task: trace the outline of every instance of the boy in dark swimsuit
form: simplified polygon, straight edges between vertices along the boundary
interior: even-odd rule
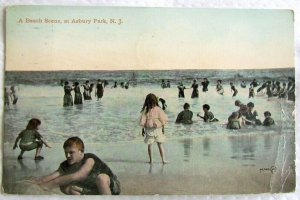
[[[108,166],[101,160],[95,155],[90,153],[84,153],[84,143],[80,138],[76,137],[71,137],[65,141],[63,146],[65,154],[67,159],[61,163],[59,167],[55,172],[40,179],[33,180],[34,183],[39,184],[45,187],[50,189],[59,186],[62,192],[66,194],[79,195],[120,195],[120,184],[116,177]]]

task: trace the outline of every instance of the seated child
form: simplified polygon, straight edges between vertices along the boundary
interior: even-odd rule
[[[28,123],[28,124],[25,130],[21,131],[15,141],[15,143],[13,147],[13,149],[16,149],[18,145],[19,139],[20,141],[19,146],[21,150],[20,155],[19,153],[18,159],[23,159],[23,157],[22,157],[25,151],[30,151],[34,149],[36,149],[35,160],[41,160],[45,158],[41,156],[40,157],[40,153],[43,145],[44,143],[46,147],[51,148],[42,138],[42,137],[38,131],[37,131],[41,123],[42,122],[38,119],[32,118]]]
[[[263,121],[263,125],[266,126],[270,126],[275,124],[274,120],[271,118],[271,113],[269,111],[265,111],[267,112],[264,112],[265,120]]]
[[[71,137],[65,141],[63,146],[66,158],[66,160],[60,164],[59,168],[54,172],[42,178],[33,180],[34,183],[39,184],[45,187],[50,189],[59,186],[62,192],[66,194],[79,195],[120,195],[120,184],[116,177],[108,166],[101,160],[95,155],[91,153],[84,153],[84,143],[80,138],[76,137]]]
[[[204,120],[204,122],[215,122],[220,121],[214,117],[213,113],[208,110],[210,110],[210,106],[208,104],[204,104],[203,106],[204,116],[200,116],[199,112],[198,114],[196,115]]]
[[[233,112],[228,119],[228,121],[227,128],[230,129],[240,129],[241,127],[240,122],[238,118],[239,114],[238,112]]]
[[[192,119],[193,115],[193,112],[189,110],[190,106],[188,103],[185,103],[183,107],[185,109],[179,113],[176,119],[176,123],[191,124],[193,123]]]

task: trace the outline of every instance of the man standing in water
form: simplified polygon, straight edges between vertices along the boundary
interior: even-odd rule
[[[204,78],[203,82],[201,82],[202,86],[203,86],[202,90],[203,92],[207,92],[208,90],[209,80],[208,82],[207,78]]]
[[[197,85],[196,80],[194,80],[192,86],[190,87],[194,90],[192,92],[191,98],[198,98],[199,97],[198,84]]]
[[[90,87],[89,80],[87,80],[84,85],[82,85],[84,89],[83,96],[85,101],[86,100],[90,100],[91,98],[90,91]]]
[[[18,96],[17,92],[18,90],[17,86],[13,85],[11,87],[11,94],[13,102],[13,104],[16,104],[18,100]]]
[[[179,89],[178,94],[178,98],[185,98],[185,95],[184,90],[187,89],[184,85],[183,87],[183,83],[181,81],[180,84],[178,86],[178,91]]]
[[[96,86],[95,92],[95,96],[97,96],[97,101],[102,98],[104,93],[104,89],[103,82],[99,79],[98,78],[98,82]]]
[[[64,108],[66,106],[73,106],[73,98],[71,94],[71,92],[73,89],[69,84],[69,83],[67,80],[65,83],[64,89],[65,95],[64,93],[63,104]]]

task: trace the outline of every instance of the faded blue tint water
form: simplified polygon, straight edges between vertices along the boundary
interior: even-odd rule
[[[44,192],[30,190],[18,182],[29,176],[41,176],[53,172],[64,158],[61,145],[69,136],[80,136],[86,144],[87,150],[99,155],[113,170],[118,176],[124,187],[123,194],[178,194],[216,194],[281,192],[294,190],[295,180],[294,166],[295,152],[294,147],[295,122],[291,114],[294,108],[294,102],[273,98],[269,99],[263,94],[257,95],[254,99],[248,100],[249,81],[256,77],[259,81],[272,79],[287,81],[288,76],[294,77],[294,70],[284,70],[240,71],[238,77],[236,71],[202,71],[140,72],[136,73],[137,86],[128,89],[116,88],[111,88],[113,80],[124,81],[131,77],[132,72],[108,72],[104,73],[82,72],[38,72],[32,73],[12,72],[6,73],[5,81],[6,85],[17,84],[19,89],[19,100],[16,106],[5,107],[4,120],[4,190],[9,193],[22,193],[23,189],[25,194],[44,194]],[[147,158],[147,147],[142,141],[141,128],[138,124],[141,109],[146,95],[151,92],[166,100],[169,122],[165,130],[167,140],[165,145],[166,155],[172,164],[164,165],[157,165],[160,161],[158,150],[154,147],[154,165],[146,165]],[[17,136],[26,126],[29,119],[34,117],[41,119],[42,125],[39,131],[49,143],[53,146],[52,150],[45,151],[46,157],[43,162],[32,162],[34,151],[25,154],[25,159],[20,161],[16,159],[20,151],[12,151],[12,144]],[[84,102],[82,106],[63,107],[63,87],[59,86],[60,79],[78,80],[82,83],[89,78],[94,83],[97,78],[106,79],[110,83],[105,89],[103,98],[98,102],[93,94],[93,100]],[[258,118],[263,121],[263,112],[267,110],[271,112],[276,124],[272,127],[252,126],[244,127],[240,130],[227,130],[225,124],[229,115],[239,109],[233,105],[237,98],[245,104],[251,101],[255,104],[254,108],[258,113]],[[207,93],[203,93],[199,87],[199,99],[191,99],[192,89],[185,90],[186,99],[178,99],[177,83],[182,80],[186,87],[190,87],[193,79],[197,77],[199,84],[206,75],[211,82]],[[183,106],[186,102],[190,104],[194,115],[192,125],[175,124],[175,120],[179,112],[183,110]],[[219,119],[219,123],[205,123],[196,116],[199,111],[203,116],[202,105],[205,103],[209,104],[215,117]],[[236,98],[232,98],[232,94],[228,82],[232,81],[237,84],[243,79],[248,80],[246,90],[236,85],[239,92]],[[224,81],[223,85],[225,92],[224,96],[219,95],[215,89],[216,80],[222,77]],[[169,79],[171,83],[171,88],[164,89],[160,88],[161,79]],[[273,166],[278,170],[273,173],[261,170]],[[178,188],[178,180],[185,186]],[[162,181],[168,183],[157,187]],[[245,183],[242,188],[241,182]],[[282,183],[287,180],[287,184]]]
[[[241,134],[261,134],[272,133],[276,134],[284,132],[294,132],[294,124],[286,126],[285,121],[293,121],[292,119],[286,118],[287,114],[283,112],[282,107],[286,105],[291,113],[293,108],[293,103],[285,100],[269,99],[264,95],[256,96],[254,99],[248,100],[248,89],[237,87],[239,92],[236,98],[231,98],[232,94],[228,85],[224,85],[225,92],[224,96],[219,95],[216,91],[212,81],[208,92],[204,93],[200,90],[200,97],[197,99],[190,99],[192,89],[185,89],[186,99],[178,99],[178,90],[174,83],[171,88],[163,89],[160,87],[159,83],[151,85],[138,85],[127,90],[122,88],[118,88],[114,89],[109,86],[105,88],[104,97],[98,102],[94,96],[92,101],[85,101],[83,105],[68,107],[62,107],[63,97],[63,88],[60,86],[34,85],[19,85],[19,100],[17,105],[5,109],[4,122],[4,142],[12,142],[19,132],[26,127],[29,119],[35,117],[41,119],[42,123],[40,131],[43,136],[50,142],[60,142],[71,136],[78,136],[83,138],[87,142],[99,142],[104,143],[127,142],[137,140],[142,140],[141,133],[141,128],[138,124],[141,109],[146,95],[151,92],[165,99],[167,103],[167,108],[166,113],[169,118],[169,123],[166,129],[166,133],[169,140],[188,137],[190,138],[208,135]],[[276,125],[268,128],[260,126],[254,127],[246,127],[238,131],[227,130],[225,124],[230,114],[239,109],[233,105],[236,99],[240,100],[246,105],[250,100],[255,104],[255,109],[258,113],[258,118],[263,121],[264,117],[263,112],[267,110],[271,112]],[[189,103],[194,114],[192,125],[183,125],[174,123],[178,113],[183,110],[183,105],[185,102]],[[196,116],[199,112],[203,115],[202,104],[209,104],[215,117],[219,119],[219,123],[205,123]],[[190,84],[185,86],[190,88]]]

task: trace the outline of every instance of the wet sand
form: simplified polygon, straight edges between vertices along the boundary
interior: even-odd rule
[[[163,165],[160,161],[158,147],[153,146],[154,164],[148,164],[147,146],[142,141],[134,143],[102,144],[86,144],[86,152],[91,152],[96,154],[110,166],[121,182],[123,195],[151,195],[155,194],[168,195],[186,195],[233,194],[246,194],[290,192],[294,191],[295,183],[294,158],[295,160],[294,134],[268,134],[264,135],[250,134],[241,134],[237,132],[233,135],[217,136],[205,136],[193,139],[187,138],[180,140],[168,140],[165,144],[166,156],[170,163]],[[13,144],[4,143],[3,182],[4,192],[11,194],[62,194],[57,188],[52,191],[45,191],[38,187],[25,182],[26,177],[35,176],[42,176],[55,171],[64,159],[62,144],[51,144],[52,148],[48,148],[41,150],[46,159],[39,161],[33,161],[34,152],[26,152],[23,160],[16,160],[20,149],[12,151]]]

